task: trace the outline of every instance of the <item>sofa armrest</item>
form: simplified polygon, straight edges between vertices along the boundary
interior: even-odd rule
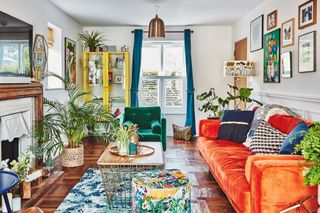
[[[220,125],[220,120],[216,119],[203,119],[205,120],[200,120],[199,127],[199,135],[200,137],[215,138],[213,139],[218,138],[219,129]]]
[[[302,173],[305,163],[301,156],[288,156],[259,156],[260,159],[251,160],[250,184],[251,188],[251,212],[259,212],[263,213],[272,212],[278,212],[287,208],[306,198],[311,195],[317,195],[317,187],[304,186],[304,179]],[[317,209],[316,205],[317,201],[314,198],[306,203],[306,206],[313,210]],[[246,170],[249,168],[246,165]]]
[[[165,117],[163,113],[161,113],[161,123],[160,121],[161,125],[161,139],[163,147],[163,150],[166,151],[166,141],[167,137],[166,132],[166,128],[167,122]]]

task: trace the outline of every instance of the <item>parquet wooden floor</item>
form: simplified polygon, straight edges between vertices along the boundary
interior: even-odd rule
[[[196,142],[189,142],[173,140],[172,138],[168,138],[167,143],[167,151],[165,152],[166,162],[166,168],[178,168],[187,174],[191,181],[192,185],[192,213],[231,213],[235,212],[224,193],[219,186],[210,173],[207,166],[201,158],[197,146]],[[107,146],[88,139],[84,144],[85,148],[85,162],[83,166],[75,168],[61,168],[59,160],[56,162],[53,174],[50,178],[44,180],[41,185],[36,186],[32,188],[32,199],[24,201],[22,206],[25,208],[32,206],[37,206],[49,213],[54,211],[64,199],[72,188],[79,180],[88,168],[95,167],[96,169],[96,162],[106,147]]]

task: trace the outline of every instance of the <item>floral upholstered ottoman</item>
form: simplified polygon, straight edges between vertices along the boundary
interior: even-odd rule
[[[138,174],[132,179],[133,195],[133,212],[145,213],[146,212],[189,213],[191,212],[191,200],[190,183],[188,178],[179,170],[173,169],[175,170],[155,170],[144,172]]]

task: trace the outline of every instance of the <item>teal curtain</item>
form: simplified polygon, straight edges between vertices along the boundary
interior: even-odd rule
[[[192,135],[196,135],[195,115],[194,102],[194,93],[193,72],[192,68],[191,49],[191,33],[190,29],[185,29],[184,32],[184,41],[185,51],[186,67],[187,87],[187,99],[186,120],[185,125],[187,126],[191,126],[192,128]]]
[[[135,29],[137,30],[134,30],[134,44],[133,53],[132,72],[131,92],[131,106],[134,107],[139,106],[138,97],[138,92],[140,75],[141,63],[142,48],[143,34],[143,30],[139,29]]]

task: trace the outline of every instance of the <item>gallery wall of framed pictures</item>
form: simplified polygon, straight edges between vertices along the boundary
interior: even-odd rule
[[[297,15],[278,24],[278,22],[282,14],[280,10],[278,11],[276,7],[265,14],[261,14],[250,22],[250,52],[254,52],[263,49],[263,83],[280,83],[281,78],[293,78],[293,63],[298,64],[297,70],[294,70],[294,73],[303,74],[303,73],[316,72],[317,38],[317,31],[312,26],[317,25],[317,0],[307,0],[297,7]],[[264,22],[266,25],[266,32],[264,32]],[[267,20],[263,20],[265,16]],[[296,42],[294,38],[298,39]]]

